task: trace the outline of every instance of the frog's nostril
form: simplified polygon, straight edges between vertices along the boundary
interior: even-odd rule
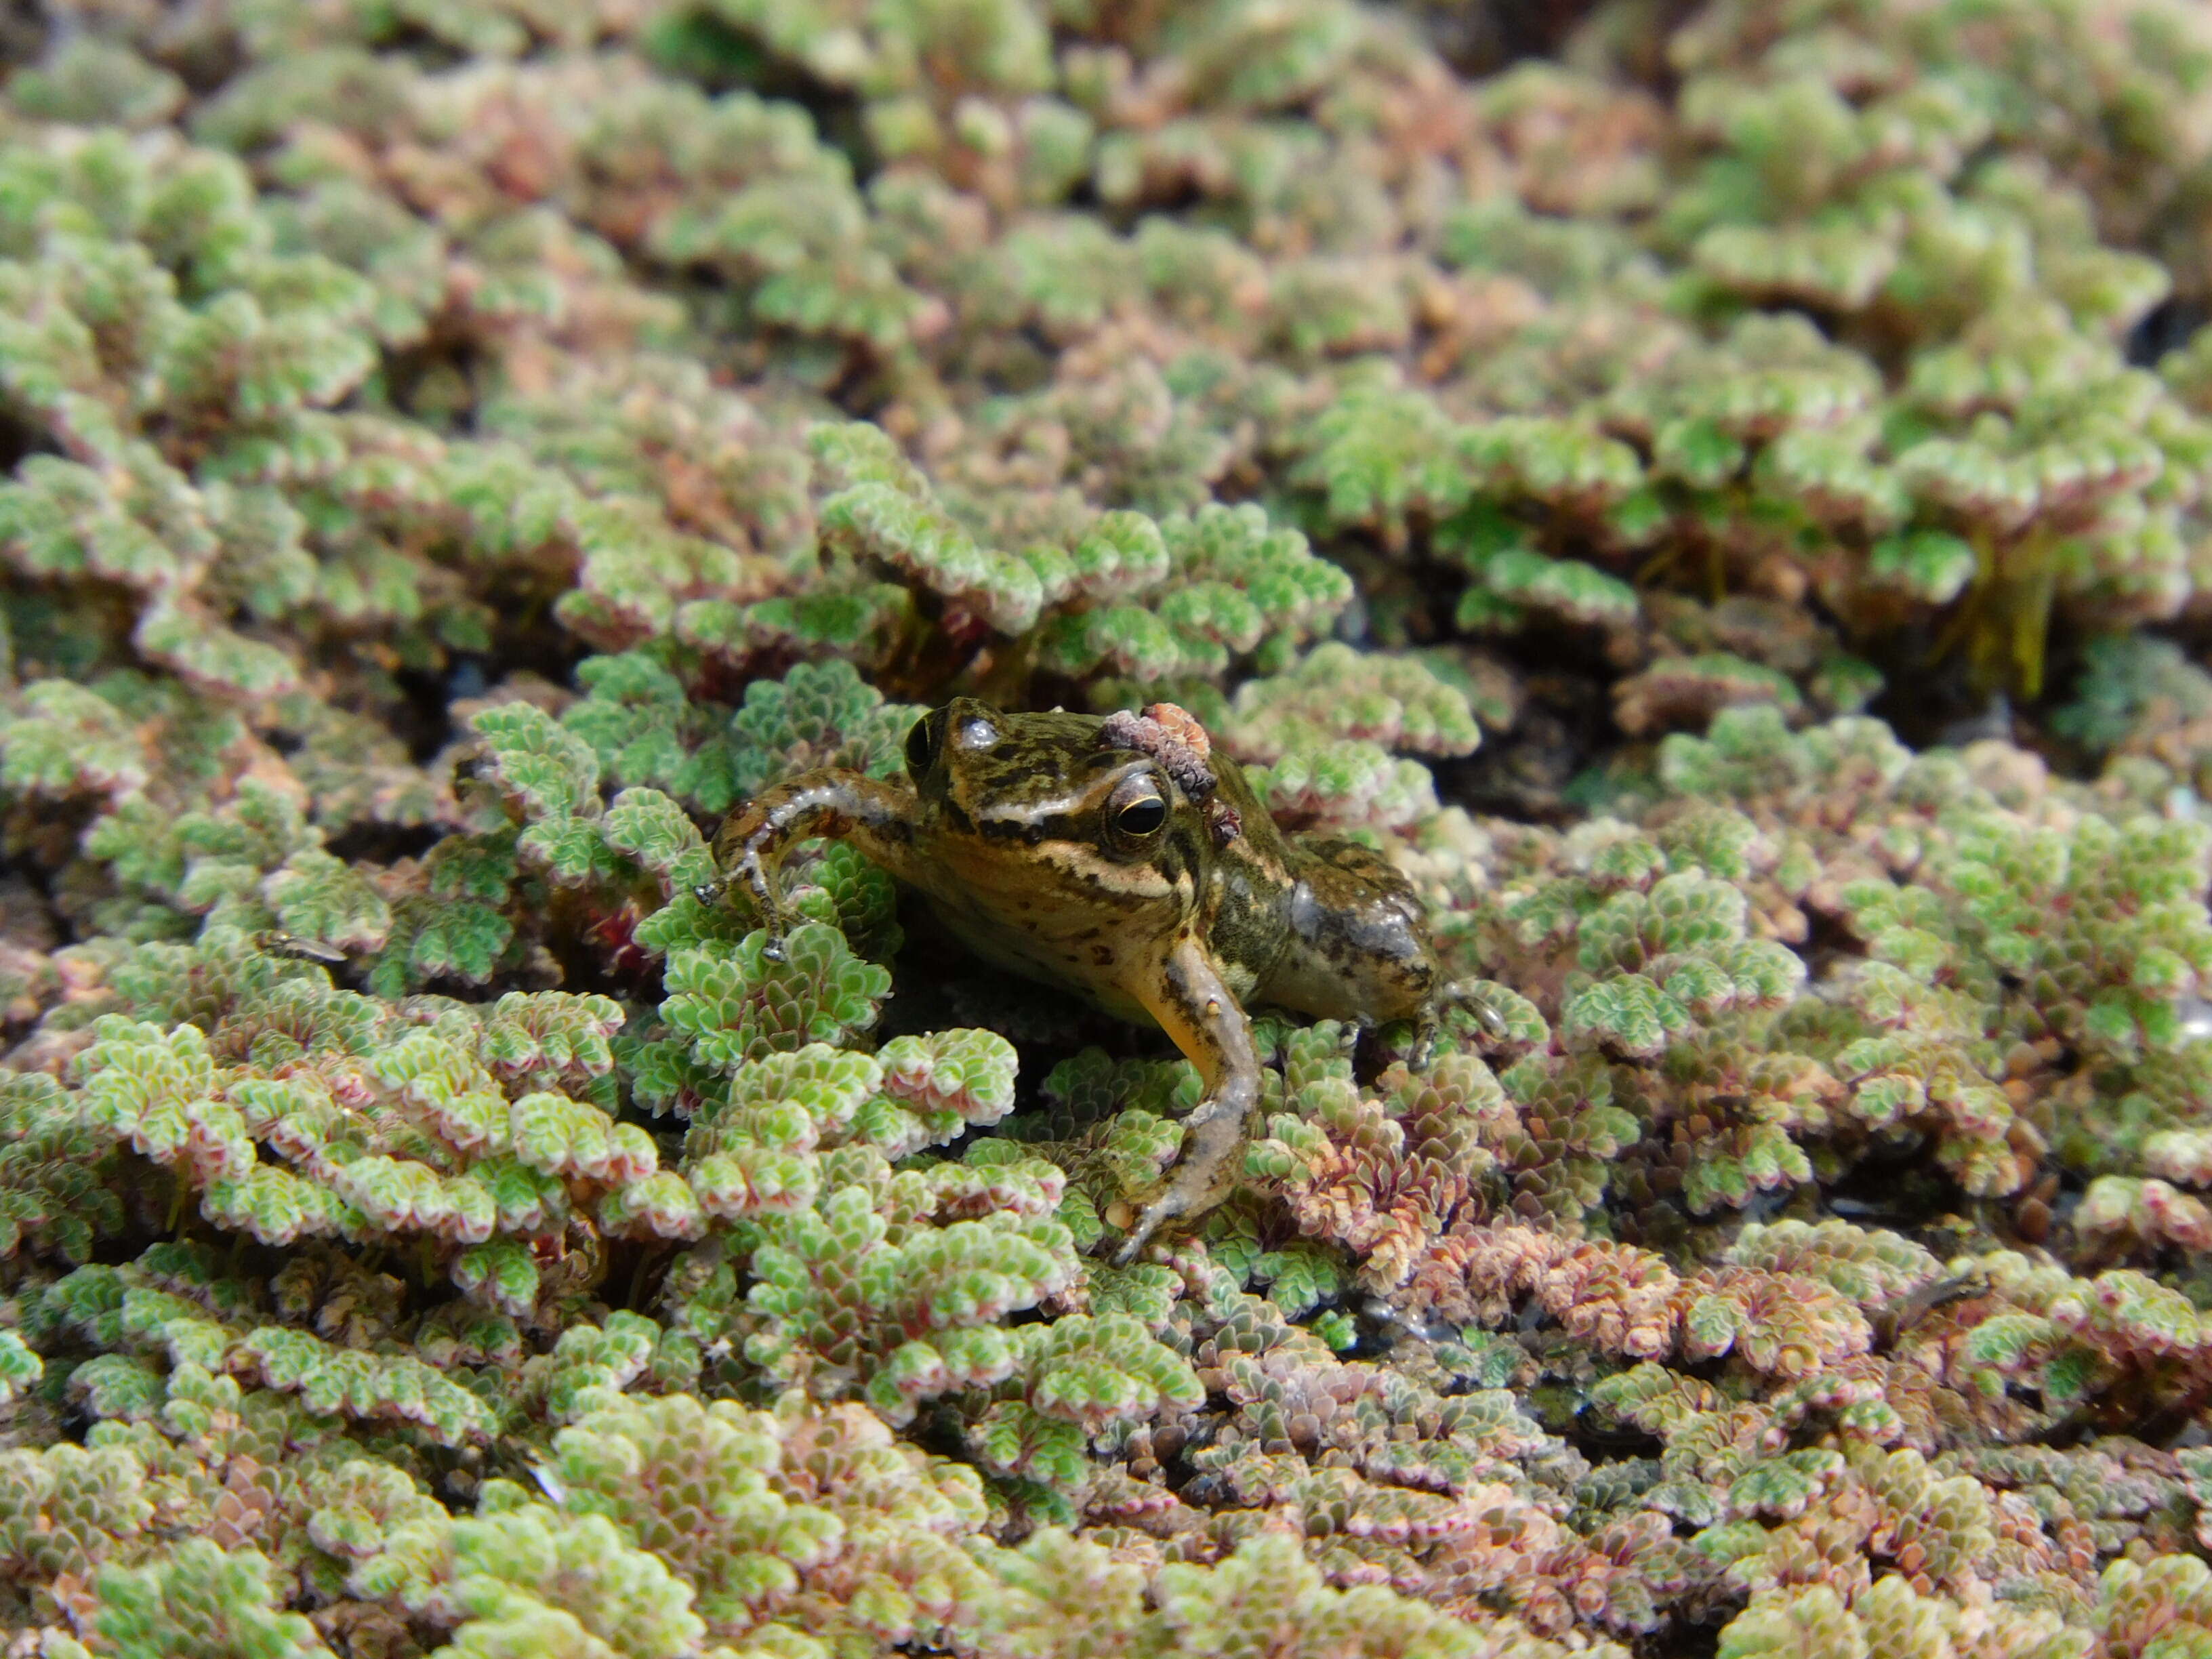
[[[963,749],[977,750],[988,750],[996,744],[1000,734],[995,724],[988,719],[979,715],[970,717],[960,723],[956,732],[956,742]]]

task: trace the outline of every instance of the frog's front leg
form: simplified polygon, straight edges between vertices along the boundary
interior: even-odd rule
[[[781,860],[791,847],[811,838],[825,837],[846,841],[894,877],[910,879],[917,823],[915,799],[911,791],[842,769],[801,774],[764,791],[725,821],[712,846],[723,886],[742,883],[754,897],[774,955],[779,954],[787,927],[777,878]],[[720,897],[719,888],[702,890],[702,899]]]
[[[1261,1098],[1261,1074],[1248,1016],[1217,971],[1200,938],[1188,933],[1176,941],[1147,984],[1134,988],[1138,998],[1199,1071],[1205,1084],[1205,1097],[1188,1118],[1182,1155],[1168,1190],[1146,1208],[1115,1259],[1121,1266],[1132,1261],[1164,1222],[1206,1207],[1215,1183],[1243,1139],[1249,1119]]]

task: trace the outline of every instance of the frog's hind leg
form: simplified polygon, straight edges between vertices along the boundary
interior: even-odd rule
[[[717,898],[727,886],[743,884],[753,896],[769,938],[770,953],[778,955],[787,926],[778,878],[781,860],[792,846],[811,838],[827,837],[846,841],[895,877],[911,879],[916,822],[912,793],[854,771],[824,769],[799,775],[765,790],[726,822],[714,841],[714,854],[723,877],[720,884],[701,891],[702,899]]]
[[[1115,1259],[1120,1265],[1130,1263],[1166,1221],[1209,1208],[1223,1172],[1243,1140],[1249,1119],[1261,1098],[1261,1074],[1248,1017],[1215,969],[1195,935],[1184,935],[1166,954],[1157,979],[1138,989],[1139,999],[1200,1072],[1206,1085],[1205,1097],[1188,1118],[1182,1158],[1167,1190],[1146,1208]]]

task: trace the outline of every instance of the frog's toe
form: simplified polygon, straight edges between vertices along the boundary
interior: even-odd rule
[[[1504,1013],[1482,988],[1486,981],[1474,979],[1461,979],[1441,987],[1431,1005],[1436,1013],[1451,1006],[1464,1009],[1490,1037],[1502,1041],[1510,1037],[1512,1028]]]
[[[1115,1253],[1112,1260],[1116,1267],[1126,1267],[1133,1264],[1162,1225],[1185,1212],[1188,1206],[1187,1199],[1177,1190],[1172,1188],[1145,1209],[1139,1218],[1128,1237]]]
[[[1128,1266],[1166,1223],[1209,1208],[1208,1200],[1218,1166],[1217,1160],[1186,1161],[1166,1191],[1142,1210],[1130,1235],[1114,1257],[1115,1266]]]

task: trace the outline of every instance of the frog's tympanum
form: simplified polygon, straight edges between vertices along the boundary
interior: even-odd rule
[[[806,773],[769,788],[726,822],[714,844],[726,880],[749,888],[774,939],[782,932],[775,866],[787,848],[810,836],[842,837],[921,894],[945,927],[981,958],[1026,976],[1066,988],[1114,1014],[1163,1027],[1201,1073],[1206,1087],[1172,1184],[1140,1217],[1121,1255],[1128,1260],[1165,1220],[1206,1207],[1261,1096],[1261,1068],[1245,1009],[1258,1006],[1370,1024],[1425,1015],[1440,987],[1419,901],[1407,881],[1376,853],[1347,842],[1283,836],[1234,763],[1213,752],[1199,722],[1176,706],[1158,703],[1140,714],[1008,714],[963,697],[917,721],[904,745],[911,787],[836,769]]]

